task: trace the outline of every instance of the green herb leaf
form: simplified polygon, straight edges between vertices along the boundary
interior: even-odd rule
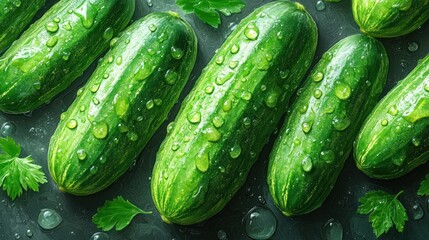
[[[394,224],[398,232],[403,232],[405,223],[408,219],[405,209],[401,203],[398,199],[398,197],[403,191],[400,192],[396,195],[392,195],[387,193],[383,191],[377,190],[379,191],[373,191],[366,193],[366,195],[359,199],[360,205],[357,210],[357,213],[362,214],[369,214],[369,220],[372,224],[373,230],[377,238],[388,231]]]
[[[128,201],[121,196],[119,196],[111,201],[106,201],[102,208],[97,209],[97,212],[92,218],[93,223],[95,224],[104,231],[108,231],[114,228],[118,231],[123,229],[128,226],[134,217],[138,214],[150,214],[153,212],[147,212],[142,210]]]
[[[227,16],[229,16],[234,13],[239,13],[245,7],[245,3],[241,0],[231,0],[227,1],[219,0],[176,0],[176,4],[186,13],[193,13],[204,22],[215,28],[217,28],[221,22],[220,16],[219,12]]]
[[[420,186],[418,190],[417,194],[421,196],[429,196],[429,174],[427,174],[425,178],[420,184]]]
[[[39,184],[47,183],[46,177],[40,166],[33,163],[33,159],[29,156],[24,158],[19,158],[21,151],[21,146],[15,142],[12,138],[9,137],[5,138],[0,138],[0,151],[4,153],[0,155],[0,186],[6,191],[8,196],[13,200],[22,195],[23,189],[25,190],[30,189],[37,192],[39,191]]]

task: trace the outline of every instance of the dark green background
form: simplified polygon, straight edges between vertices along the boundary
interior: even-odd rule
[[[349,159],[332,193],[320,209],[306,216],[290,218],[283,216],[273,205],[266,184],[266,163],[275,135],[266,146],[248,177],[248,181],[221,213],[204,223],[193,226],[168,225],[162,222],[153,205],[150,194],[150,178],[156,152],[166,132],[166,125],[174,119],[181,101],[189,91],[203,68],[237,23],[255,8],[271,1],[265,0],[245,0],[247,4],[243,12],[223,19],[223,23],[218,30],[201,23],[194,15],[184,15],[176,6],[173,0],[152,0],[153,6],[149,7],[146,0],[137,0],[135,19],[140,18],[150,12],[171,10],[179,12],[194,28],[199,39],[199,53],[196,67],[179,103],[175,107],[167,120],[148,144],[135,166],[107,190],[88,197],[76,197],[60,193],[48,175],[46,158],[49,140],[55,129],[61,113],[66,110],[74,98],[77,90],[88,78],[95,67],[95,64],[74,84],[47,105],[27,115],[12,116],[0,113],[0,125],[10,120],[18,127],[13,137],[23,146],[23,155],[32,155],[38,164],[42,165],[49,182],[41,186],[40,193],[28,192],[13,202],[0,190],[0,239],[15,239],[15,233],[19,234],[23,240],[28,238],[25,234],[28,228],[34,233],[32,239],[42,240],[49,239],[89,239],[93,233],[100,231],[91,223],[91,217],[104,202],[120,195],[144,209],[154,211],[152,215],[136,217],[130,226],[121,232],[109,231],[110,239],[217,239],[217,232],[223,229],[229,239],[247,239],[242,220],[248,210],[255,206],[262,205],[258,198],[263,197],[266,201],[265,206],[273,211],[278,221],[277,230],[272,239],[324,239],[323,225],[332,217],[341,223],[344,231],[344,239],[375,239],[367,217],[356,214],[358,199],[370,190],[380,189],[393,193],[406,190],[400,197],[409,214],[410,219],[406,224],[404,233],[400,234],[395,231],[391,231],[380,239],[398,240],[402,239],[423,240],[429,239],[428,199],[416,196],[416,191],[428,168],[428,163],[400,179],[388,181],[371,180],[357,170],[351,157]],[[322,53],[339,40],[349,35],[359,32],[351,14],[351,0],[343,0],[339,3],[326,3],[325,11],[316,11],[316,0],[299,0],[314,18],[319,28],[319,46],[314,62],[318,61]],[[418,60],[429,52],[429,24],[426,24],[412,34],[394,39],[382,40],[389,54],[390,68],[388,83],[385,92],[391,88],[415,66]],[[37,225],[37,216],[42,208],[49,208],[57,210],[63,218],[61,226],[46,232]],[[411,210],[415,202],[420,203],[426,213],[422,220],[412,220]],[[411,41],[419,44],[419,50],[412,53],[406,49]],[[37,15],[40,16],[55,1],[48,0],[47,6]]]

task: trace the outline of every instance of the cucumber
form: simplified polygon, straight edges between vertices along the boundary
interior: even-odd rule
[[[270,192],[276,206],[287,216],[306,214],[320,207],[331,191],[353,147],[353,141],[357,134],[363,121],[378,101],[387,79],[389,61],[385,50],[382,44],[374,38],[361,34],[357,34],[342,39],[328,50],[311,72],[292,107],[276,140],[269,159],[267,179]]]
[[[389,38],[401,36],[412,32],[418,28],[429,19],[429,1],[425,0],[382,0],[384,1],[376,0],[353,0],[352,5],[353,15],[356,22],[360,26],[361,31],[374,37]]]
[[[399,177],[405,175],[418,166],[426,162],[429,158],[429,54],[417,64],[418,65],[383,98],[377,105],[365,122],[356,140],[354,147],[354,153],[357,167],[370,177],[382,179],[390,179]]]
[[[75,195],[89,195],[106,188],[129,169],[149,140],[167,117],[168,113],[176,102],[190,75],[196,60],[197,48],[197,42],[195,34],[191,27],[175,13],[153,13],[135,22],[121,34],[119,38],[113,38],[114,45],[104,57],[93,74],[83,88],[78,91],[78,97],[61,117],[61,120],[50,142],[48,162],[49,172],[60,190]]]
[[[66,88],[87,69],[92,62],[109,47],[109,42],[113,36],[126,27],[134,13],[135,5],[135,0],[71,0],[67,1],[60,1],[52,7],[17,40],[4,54],[0,59],[0,78],[3,82],[0,86],[0,111],[15,114],[29,112],[48,102],[55,96]]]
[[[187,225],[203,221],[218,213],[225,206],[244,183],[251,167],[257,159],[258,155],[277,125],[280,118],[286,111],[288,101],[312,63],[317,43],[317,28],[314,21],[301,4],[289,1],[276,1],[262,6],[241,21],[223,44],[203,71],[192,90],[185,99],[175,120],[168,128],[168,133],[158,152],[152,175],[151,187],[152,197],[156,207],[165,222]]]
[[[44,6],[46,0],[25,0],[21,1],[13,0],[2,0],[0,3],[0,53],[15,40],[18,38],[21,33],[27,26],[31,21],[36,13]]]

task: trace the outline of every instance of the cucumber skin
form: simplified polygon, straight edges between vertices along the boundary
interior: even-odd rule
[[[358,168],[371,178],[386,179],[393,179],[404,175],[427,161],[429,156],[429,114],[428,110],[429,98],[429,54],[417,64],[418,65],[385,96],[377,105],[365,122],[356,140],[354,147],[355,160]],[[381,124],[384,120],[384,126]]]
[[[317,43],[317,27],[311,17],[300,4],[288,1],[277,1],[262,6],[242,20],[214,56],[201,75],[193,89],[184,101],[174,123],[170,125],[167,136],[160,147],[152,174],[151,187],[152,197],[156,207],[165,222],[186,225],[194,224],[206,220],[222,210],[245,181],[248,173],[265,143],[274,130],[281,116],[286,112],[289,99],[310,66],[314,56]],[[250,23],[255,23],[260,32],[256,41],[248,40],[244,33]],[[227,73],[231,73],[228,80],[223,84],[220,77],[224,77]],[[235,53],[234,44],[239,44],[240,50]],[[283,71],[283,80],[280,75],[281,70],[288,70],[288,76]],[[191,123],[188,118],[196,123]]]
[[[81,196],[92,194],[108,187],[132,165],[149,140],[167,117],[168,113],[176,102],[190,75],[196,60],[197,48],[196,36],[191,27],[174,13],[151,13],[143,19],[138,20],[123,32],[113,47],[105,56],[87,83],[79,93],[78,97],[64,114],[51,140],[50,144],[48,161],[49,171],[53,179],[62,191]],[[109,127],[107,137],[101,140],[94,137],[92,131],[93,125],[101,122],[106,123]],[[180,60],[174,59],[171,53],[173,47],[183,49],[183,55]],[[165,77],[169,71],[170,76],[174,71],[177,75],[176,81],[167,82]],[[80,149],[84,149],[87,155],[86,159],[79,160],[76,153]],[[79,125],[74,129],[69,129],[66,124],[75,119]],[[145,74],[137,73],[142,68],[151,70]],[[144,75],[149,76],[143,81],[135,80]],[[160,35],[166,37],[168,32],[168,38],[160,42]],[[117,65],[118,57],[122,57],[123,63]],[[153,26],[157,26],[155,32],[150,31]],[[124,107],[123,103],[129,102],[128,107]],[[132,137],[137,133],[138,139]],[[95,104],[95,98],[99,103]],[[81,106],[85,107],[82,112]]]
[[[401,36],[412,32],[417,29],[429,19],[429,2],[425,0],[385,0],[381,1],[377,0],[353,0],[352,5],[353,15],[356,22],[360,26],[361,31],[374,37],[387,38],[391,38]],[[400,6],[402,3],[404,6],[403,10],[394,7],[395,5]]]
[[[27,29],[20,38],[13,43],[0,59],[0,78],[3,82],[0,86],[0,111],[15,114],[23,113],[31,111],[50,101],[55,96],[65,89],[87,69],[94,60],[108,48],[112,33],[108,31],[104,34],[109,27],[114,35],[125,28],[133,15],[135,7],[135,0],[72,0],[68,1],[60,1],[52,7],[36,22]],[[47,29],[48,24],[56,26],[55,18],[60,20],[58,31],[50,33]],[[82,9],[87,9],[87,18],[83,22],[75,12],[82,11]],[[52,46],[48,48],[47,43]],[[95,14],[95,18],[90,17]]]
[[[0,3],[0,53],[15,40],[17,39],[31,21],[36,13],[44,6],[46,0],[21,0],[19,7],[14,4],[15,0],[2,0]]]
[[[342,39],[328,50],[311,72],[291,109],[291,113],[287,117],[270,155],[269,162],[267,180],[270,192],[276,206],[287,216],[306,214],[320,207],[331,191],[353,147],[353,141],[356,136],[363,121],[378,101],[387,79],[388,67],[388,59],[387,54],[382,44],[374,38],[361,34],[357,34]],[[351,90],[350,98],[342,100],[336,96],[336,88],[342,84],[347,84]],[[334,125],[335,119],[345,119],[343,115],[348,116],[350,125],[346,129],[342,129],[347,125]],[[319,73],[324,73],[324,78],[318,82],[314,81]],[[314,122],[309,131],[303,124]],[[317,90],[323,92],[322,96],[318,93],[314,95]],[[312,167],[308,167],[308,161],[312,162]]]

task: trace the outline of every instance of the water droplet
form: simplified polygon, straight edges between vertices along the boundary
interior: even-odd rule
[[[109,44],[111,48],[114,48],[115,47],[117,42],[118,42],[118,38],[116,36],[115,38],[111,38],[113,39],[109,42],[111,43]]]
[[[100,102],[97,98],[93,98],[92,103],[93,101],[94,105],[99,105],[100,103]]]
[[[53,33],[57,32],[59,29],[59,25],[55,22],[51,22],[49,23],[48,23],[45,27],[48,32]]]
[[[21,0],[13,0],[12,3],[16,8],[17,6],[17,8],[21,6],[22,3]]]
[[[312,170],[313,166],[313,164],[311,158],[307,157],[303,159],[301,163],[302,169],[306,172],[310,172]]]
[[[230,157],[234,159],[238,158],[241,155],[242,149],[240,145],[236,145],[232,147],[229,152],[230,153]]]
[[[103,232],[98,232],[94,233],[91,237],[90,240],[110,240],[110,238],[108,234]]]
[[[335,86],[335,95],[341,100],[346,100],[350,98],[351,94],[351,89],[349,85],[342,83],[340,83]]]
[[[331,163],[335,160],[335,153],[331,150],[324,150],[326,151],[321,151],[320,156],[321,159],[325,162],[330,164]]]
[[[214,90],[214,86],[210,85],[205,88],[205,92],[208,94],[212,94]]]
[[[157,41],[160,43],[162,43],[168,39],[168,34],[164,33],[166,32],[162,32],[158,34]]]
[[[243,91],[241,94],[241,99],[245,100],[246,101],[250,101],[252,97],[252,93],[248,91]]]
[[[74,119],[72,119],[68,121],[66,125],[67,128],[72,129],[76,129],[77,125],[78,127],[78,122]]]
[[[240,48],[241,47],[237,44],[235,44],[231,47],[230,52],[233,54],[235,54],[239,52]]]
[[[312,75],[312,80],[316,82],[319,82],[323,80],[324,78],[324,74],[321,72],[316,72],[316,73]]]
[[[318,0],[316,3],[316,10],[318,11],[322,11],[326,9],[326,5],[324,1],[320,0]]]
[[[391,106],[388,111],[389,114],[393,116],[396,116],[398,114],[398,110],[396,106]]]
[[[417,147],[421,145],[421,140],[417,138],[414,137],[412,140],[413,145]]]
[[[98,139],[102,139],[106,138],[106,137],[108,133],[108,127],[107,123],[103,122],[96,122],[92,127],[92,133],[94,137]]]
[[[195,124],[201,122],[201,113],[197,111],[195,112],[190,112],[187,116],[188,121],[191,123]]]
[[[265,103],[267,107],[271,108],[275,108],[277,105],[279,100],[280,94],[278,91],[271,91],[267,96],[265,99]]]
[[[419,47],[418,43],[414,42],[410,42],[408,45],[408,51],[411,52],[416,52],[419,48]]]
[[[224,84],[227,81],[232,78],[234,74],[231,72],[223,76],[220,76],[216,77],[215,82],[216,84],[220,86]]]
[[[127,113],[129,108],[129,100],[127,96],[125,95],[119,94],[115,95],[113,102],[115,112],[122,120]]]
[[[153,5],[152,0],[146,0],[147,5],[148,7],[152,7]]]
[[[33,235],[33,233],[31,229],[27,229],[26,234],[27,237],[31,238]]]
[[[148,28],[151,32],[155,32],[157,30],[157,26],[153,24],[150,24]]]
[[[172,85],[176,82],[179,76],[178,73],[172,70],[168,70],[165,75],[165,79],[167,84]]]
[[[412,216],[414,220],[419,220],[423,218],[424,214],[424,212],[422,208],[419,203],[416,202],[412,207]]]
[[[204,133],[208,141],[213,142],[217,142],[219,141],[221,137],[221,133],[215,128],[210,127],[208,128],[204,131]]]
[[[290,71],[288,70],[283,70],[285,71],[280,71],[280,75],[281,79],[286,79],[289,75]]]
[[[21,237],[19,233],[15,233],[15,235],[14,233],[15,239],[20,239]]]
[[[92,27],[95,21],[96,15],[98,14],[98,10],[89,0],[85,0],[81,6],[73,11],[74,14],[79,17],[83,26],[88,29]]]
[[[212,121],[213,125],[217,128],[218,128],[222,127],[224,123],[224,119],[223,118],[219,116],[215,116]]]
[[[0,133],[3,136],[13,136],[15,134],[16,130],[16,125],[12,122],[6,122],[1,126]]]
[[[196,156],[195,161],[195,165],[198,170],[204,173],[205,171],[206,173],[208,169],[210,164],[209,154],[207,153],[205,149],[204,149]]]
[[[387,126],[388,124],[388,120],[387,119],[383,119],[382,121],[381,119],[381,125],[383,126]]]
[[[155,101],[154,102],[156,106],[161,106],[163,101],[162,100],[162,99],[157,98],[153,100]]]
[[[90,169],[90,174],[96,174],[98,172],[98,168],[96,166],[92,166]]]
[[[254,207],[246,214],[244,222],[245,222],[245,227],[246,233],[250,238],[260,240],[267,239],[271,238],[274,234],[276,230],[277,226],[277,221],[272,211],[266,208],[260,207]]]
[[[320,99],[323,94],[323,93],[320,89],[316,89],[313,95],[316,99]]]
[[[429,83],[426,83],[424,87],[424,90],[427,92],[429,92]]]
[[[174,47],[171,47],[171,55],[174,59],[179,60],[184,56],[184,53],[182,49]]]
[[[258,39],[259,34],[259,30],[255,23],[252,23],[248,25],[244,31],[244,35],[245,35],[247,39],[251,40],[255,40]]]
[[[342,131],[346,129],[350,126],[351,122],[349,118],[347,116],[343,116],[339,117],[340,116],[335,116],[332,121],[332,123],[335,129],[339,131]]]
[[[231,111],[232,107],[232,102],[231,100],[227,100],[223,103],[222,108],[224,112],[228,112]]]
[[[137,141],[139,137],[138,136],[136,132],[131,131],[129,132],[128,132],[127,136],[129,140],[133,141]]]
[[[217,236],[219,240],[227,240],[227,235],[225,231],[221,230],[220,229],[217,233]]]
[[[93,84],[95,85],[91,86],[90,90],[92,93],[96,93],[97,92],[99,88],[99,84]]]
[[[56,227],[62,222],[62,218],[55,210],[49,209],[42,209],[38,217],[38,223],[43,229],[48,230],[54,229]]]
[[[153,108],[154,106],[155,105],[153,100],[150,100],[146,102],[146,108],[149,110]]]
[[[302,124],[302,129],[304,133],[309,133],[311,131],[312,127],[312,123],[310,122],[305,122],[303,123]]]
[[[71,31],[72,29],[72,27],[70,21],[68,21],[66,22],[61,26],[67,31]]]
[[[79,160],[85,160],[87,156],[87,154],[85,150],[84,149],[80,149],[78,150],[77,151],[77,156]]]
[[[102,164],[106,163],[107,162],[107,158],[103,156],[100,156],[99,158],[99,162]]]
[[[342,240],[343,238],[343,230],[342,226],[337,220],[333,219],[329,219],[325,225],[324,224],[324,228],[325,236],[326,240]]]
[[[113,37],[114,35],[114,30],[110,27],[109,27],[104,31],[103,35],[103,39],[108,40],[106,41],[110,41]]]
[[[218,56],[215,61],[217,63],[215,64],[222,65],[223,63],[225,58],[223,57],[225,56],[220,55],[222,56]]]
[[[239,62],[237,61],[232,60],[231,62],[230,60],[229,67],[230,69],[234,69],[238,66]]]
[[[135,76],[136,80],[138,81],[142,81],[148,78],[152,73],[154,69],[153,67],[145,66],[144,67],[144,63],[141,68],[136,71]]]
[[[120,56],[116,58],[116,63],[118,66],[122,64],[123,60],[121,56]]]
[[[46,45],[47,46],[51,48],[55,46],[58,42],[58,38],[57,36],[53,36],[47,40]]]

